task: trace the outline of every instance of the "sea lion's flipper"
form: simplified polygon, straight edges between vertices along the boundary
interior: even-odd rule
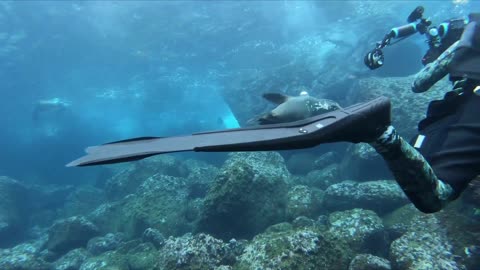
[[[289,96],[277,93],[264,93],[262,96],[267,100],[271,102],[279,105],[285,102],[289,99]]]
[[[150,137],[128,140],[115,143],[87,148],[87,155],[72,162],[66,166],[84,166],[122,162],[141,159],[154,155],[175,152],[189,151],[214,152],[287,150],[313,147],[319,144],[340,141],[359,142],[372,140],[380,135],[390,123],[390,102],[388,98],[382,97],[365,103],[357,104],[341,110],[337,110],[313,117],[294,122],[261,126],[249,128],[241,128],[194,134],[185,136],[158,138]]]

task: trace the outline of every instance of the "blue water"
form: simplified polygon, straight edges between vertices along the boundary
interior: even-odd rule
[[[98,168],[78,169],[64,169],[64,164],[79,156],[86,146],[138,136],[162,136],[189,133],[197,131],[239,127],[236,117],[220,93],[225,84],[223,74],[231,74],[240,69],[268,69],[289,61],[289,55],[282,58],[268,56],[268,48],[290,44],[329,28],[330,23],[344,20],[345,24],[336,33],[344,33],[346,42],[367,48],[370,44],[360,44],[359,34],[365,31],[349,21],[363,14],[351,14],[351,2],[310,2],[272,1],[222,2],[106,1],[2,1],[0,5],[0,148],[0,175],[7,175],[28,182],[51,183],[74,183],[85,182],[98,172]],[[450,1],[434,2],[407,1],[398,8],[398,17],[364,17],[376,31],[379,40],[391,27],[405,23],[405,17],[417,4],[423,4],[428,14],[436,21],[467,14],[477,3],[458,4]],[[398,48],[388,51],[389,62],[379,74],[391,72],[393,66],[400,76],[418,69],[421,65],[399,62],[406,51]],[[38,100],[59,98],[72,104],[63,112],[45,112],[40,119],[34,120],[32,114]],[[417,59],[427,47],[422,38],[418,37],[406,42],[412,57]],[[244,50],[241,55],[237,54],[242,45],[254,47],[262,45],[265,50]],[[388,9],[396,2],[378,2],[378,8]]]

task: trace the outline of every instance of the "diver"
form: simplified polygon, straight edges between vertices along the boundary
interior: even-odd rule
[[[337,142],[368,143],[383,157],[398,183],[407,196],[420,211],[430,213],[438,211],[461,194],[467,186],[480,172],[480,92],[480,14],[470,14],[468,24],[464,26],[461,37],[447,48],[418,74],[412,87],[415,92],[425,91],[438,80],[447,75],[453,83],[453,89],[446,94],[443,100],[430,102],[426,118],[419,123],[419,133],[412,146],[399,135],[391,124],[391,116],[390,101],[385,97],[293,122],[263,125],[255,127],[224,130],[173,137],[147,137],[135,138],[87,148],[87,155],[71,162],[66,166],[84,166],[122,162],[136,160],[159,154],[186,151],[197,151],[212,152],[286,150],[307,148],[326,143]]]

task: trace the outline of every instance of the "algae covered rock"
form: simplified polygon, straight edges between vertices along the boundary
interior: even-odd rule
[[[414,75],[407,77],[389,77],[385,78],[371,77],[358,80],[356,85],[351,88],[351,93],[348,97],[351,103],[355,103],[362,102],[373,99],[380,96],[384,96],[391,99],[392,107],[392,119],[393,123],[400,135],[408,140],[417,132],[417,124],[425,115],[427,107],[430,101],[437,99],[441,99],[445,93],[451,89],[451,85],[447,79],[442,80],[438,82],[428,91],[424,93],[419,94],[411,92],[411,86],[414,80]]]
[[[118,270],[144,270],[163,269],[158,267],[158,253],[154,246],[150,243],[141,243],[141,241],[130,241],[122,243],[118,249],[114,251],[108,251],[97,256],[88,258],[80,267],[81,270],[109,270],[113,269]]]
[[[82,186],[75,189],[66,199],[65,205],[62,211],[64,216],[87,215],[94,210],[100,205],[105,202],[105,195],[103,190],[90,186]]]
[[[316,170],[310,172],[304,177],[300,179],[301,183],[305,185],[318,188],[324,190],[332,185],[340,182],[338,165],[333,164],[324,168]]]
[[[446,230],[434,215],[424,215],[415,219],[407,232],[391,244],[390,249],[390,260],[394,269],[405,270],[424,270],[431,269],[446,270],[461,269],[464,267],[457,263],[452,252],[452,246],[447,237]]]
[[[170,155],[164,155],[160,156],[157,156],[142,160],[133,164],[107,180],[105,187],[105,191],[108,198],[112,200],[116,199],[120,199],[129,194],[133,194],[141,184],[153,175],[158,174],[167,175],[177,177],[185,177],[187,172],[181,161]]]
[[[164,245],[165,241],[165,237],[163,235],[159,230],[152,228],[147,228],[142,235],[142,241],[151,243],[157,248],[159,248]]]
[[[249,238],[262,231],[268,226],[285,220],[285,200],[287,192],[289,174],[282,157],[276,152],[256,152],[254,153],[232,153],[227,160],[215,180],[205,199],[204,208],[198,226],[198,231],[207,232],[222,239],[239,238]]]
[[[48,249],[54,252],[61,254],[65,253],[76,248],[85,247],[88,241],[99,234],[98,228],[91,222],[84,217],[80,216],[75,216],[73,217],[55,222],[48,230],[48,240],[45,246]]]
[[[256,236],[246,247],[243,254],[239,257],[234,269],[244,270],[255,269],[296,269],[300,270],[307,269],[346,269],[350,260],[349,249],[345,246],[341,246],[330,236],[312,228],[301,228],[285,231],[264,233]]]
[[[16,246],[10,249],[0,249],[0,269],[5,270],[48,270],[52,268],[51,264],[43,260],[40,255],[38,246],[30,243],[25,243]]]
[[[28,193],[27,187],[15,180],[4,176],[0,176],[0,240],[0,247],[6,247],[17,240],[15,236],[21,233],[22,229],[27,220],[26,213],[27,206],[30,201],[26,198]]]
[[[389,261],[386,259],[369,254],[359,254],[351,261],[348,270],[390,270],[392,269]]]
[[[300,216],[314,217],[318,215],[321,209],[321,205],[323,197],[323,191],[305,186],[297,185],[290,189],[291,190],[287,193],[287,197],[286,214],[288,219],[293,219]]]
[[[337,212],[330,214],[329,219],[330,227],[328,231],[340,241],[347,244],[349,246],[355,251],[360,252],[369,252],[376,255],[377,254],[384,255],[388,245],[382,221],[375,212],[369,210],[357,209],[347,210],[348,211]]]
[[[413,220],[420,218],[423,214],[411,204],[406,205],[401,207],[397,209],[383,217],[383,223],[391,241],[394,241],[408,231]]]
[[[147,179],[139,186],[134,194],[129,195],[118,201],[111,203],[104,204],[97,208],[90,216],[93,222],[98,225],[103,233],[114,232],[123,232],[127,238],[131,238],[140,237],[147,228],[154,228],[159,230],[166,235],[180,235],[192,230],[191,223],[187,219],[185,214],[188,198],[187,180],[184,178],[158,174],[154,174]]]
[[[364,181],[377,180],[381,179],[392,178],[392,175],[382,158],[369,144],[363,143],[349,145],[343,158],[339,166],[339,175],[340,179],[360,179]]]
[[[332,211],[360,208],[372,210],[381,215],[390,212],[399,207],[408,203],[409,201],[401,189],[395,181],[391,180],[382,180],[378,181],[371,181],[359,183],[351,181],[345,181],[331,186],[325,191],[324,200],[325,207]]]
[[[123,254],[116,253],[116,252],[111,251],[102,254],[102,255],[96,257],[92,257],[86,260],[81,266],[79,270],[108,270],[112,269],[119,270],[130,270],[127,259]]]
[[[86,259],[90,256],[86,250],[82,248],[78,248],[80,249],[75,249],[70,251],[59,259],[53,263],[53,269],[56,270],[78,270]]]
[[[217,266],[226,265],[232,265],[235,261],[235,254],[233,249],[226,243],[207,234],[201,234],[195,235],[187,234],[183,236],[176,238],[171,237],[165,241],[164,245],[159,251],[159,257],[158,257],[160,269],[187,269],[191,270],[212,269]]]
[[[87,249],[91,254],[95,256],[105,252],[117,249],[120,245],[123,242],[124,238],[123,234],[119,233],[109,233],[104,236],[96,237],[93,238],[88,241],[87,245]]]

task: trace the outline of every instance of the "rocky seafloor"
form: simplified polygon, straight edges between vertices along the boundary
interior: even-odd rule
[[[311,151],[230,153],[222,165],[214,165],[202,160],[175,155],[158,156],[137,162],[105,167],[107,178],[96,185],[74,186],[35,186],[4,176],[0,178],[0,269],[11,270],[32,269],[79,270],[96,269],[305,269],[479,269],[480,223],[479,182],[474,180],[461,198],[439,213],[423,214],[413,207],[388,172],[380,159],[368,145],[358,144],[316,149]],[[411,136],[430,99],[440,97],[446,82],[441,83],[429,94],[412,99],[405,90],[412,78],[364,78],[353,82],[345,103],[356,103],[384,94],[392,99],[394,120],[401,134]],[[260,87],[264,81],[256,80]]]
[[[472,269],[479,264],[478,254],[466,254],[465,249],[478,243],[480,219],[469,211],[476,207],[463,198],[438,214],[422,214],[411,205],[395,182],[387,179],[366,181],[340,180],[323,188],[311,180],[312,175],[291,175],[282,156],[275,152],[257,152],[253,153],[232,153],[220,168],[204,162],[170,156],[156,157],[118,168],[102,189],[83,187],[43,190],[6,177],[0,178],[0,187],[2,198],[0,208],[2,247],[0,251],[0,269],[139,269]],[[315,180],[321,182],[324,171],[326,178],[330,177],[331,166],[341,166],[333,162],[324,169],[315,170]],[[48,206],[38,205],[39,201],[51,201]]]

